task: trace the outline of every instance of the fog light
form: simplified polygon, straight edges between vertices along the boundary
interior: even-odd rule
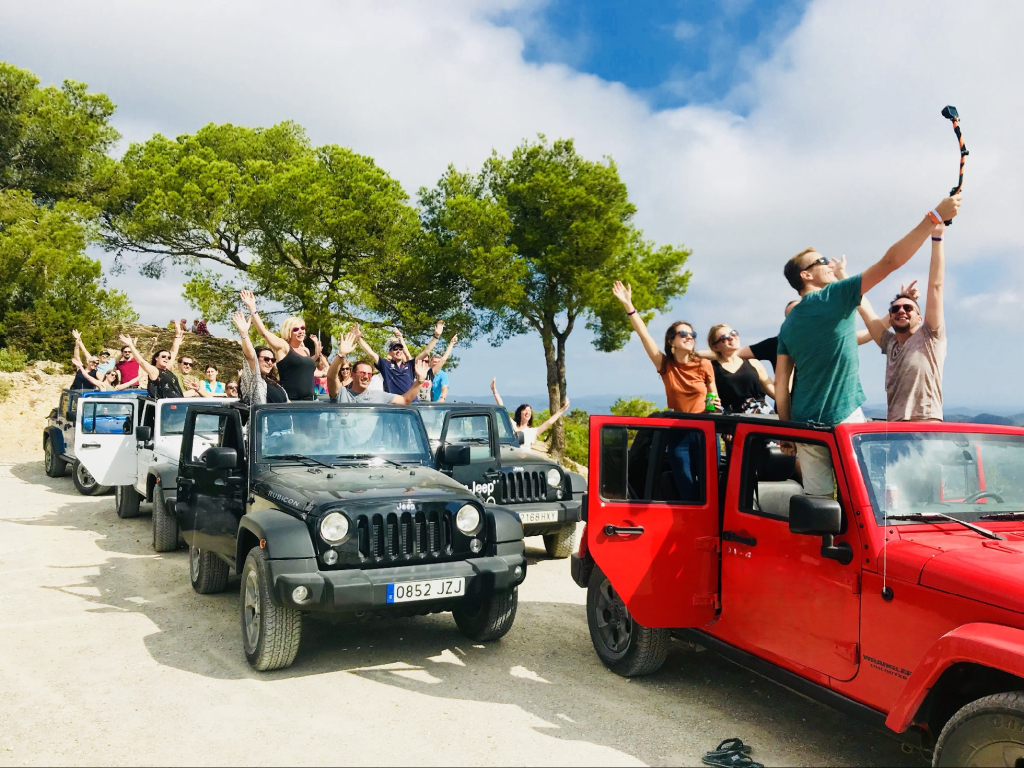
[[[563,492],[561,488],[559,488],[556,492],[556,499],[561,500],[563,497]]]
[[[480,553],[483,547],[483,542],[479,539],[475,538],[470,541],[470,548],[473,553]]]
[[[308,600],[309,596],[309,590],[304,586],[297,586],[292,593],[292,600],[297,603],[302,603]]]
[[[323,554],[323,559],[326,565],[333,565],[337,563],[339,557],[337,552],[333,550],[329,550]]]
[[[521,566],[516,566],[514,570],[514,578],[517,580],[521,578],[523,573],[522,568]]]

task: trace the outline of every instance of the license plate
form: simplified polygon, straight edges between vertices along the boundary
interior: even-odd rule
[[[518,513],[523,524],[527,524],[551,522],[558,522],[558,510],[548,510],[546,511],[524,511]]]
[[[387,584],[387,603],[394,603],[464,596],[465,588],[465,577],[409,582]]]

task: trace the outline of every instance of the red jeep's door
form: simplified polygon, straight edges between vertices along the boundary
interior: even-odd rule
[[[590,435],[587,543],[596,563],[639,623],[650,628],[700,627],[713,620],[718,602],[719,534],[717,451],[714,423],[710,419],[638,418],[595,416],[590,418]]]

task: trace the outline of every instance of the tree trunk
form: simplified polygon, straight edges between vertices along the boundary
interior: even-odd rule
[[[565,335],[556,336],[555,373],[557,389],[557,396],[556,405],[552,405],[551,412],[553,414],[562,408],[565,402],[566,390],[565,355]],[[560,459],[564,456],[565,448],[565,428],[564,418],[558,420],[552,428],[551,453]],[[549,399],[551,399],[551,388],[549,383]]]
[[[547,377],[547,385],[549,400],[549,409],[551,414],[555,413],[561,406],[561,389],[558,374],[558,364],[555,345],[555,338],[548,330],[541,333],[544,349]],[[552,427],[551,454],[557,458],[561,458],[565,444],[564,429],[559,421]]]

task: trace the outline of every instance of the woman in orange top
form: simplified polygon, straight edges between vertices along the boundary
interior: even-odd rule
[[[631,301],[631,285],[616,281],[613,286],[612,293],[623,305],[634,329],[640,338],[647,353],[662,378],[668,406],[671,410],[689,413],[705,412],[708,394],[715,396],[713,401],[717,406],[718,398],[713,369],[710,362],[699,357],[695,350],[696,335],[691,324],[684,322],[673,322],[666,332],[663,350],[659,348]],[[682,501],[697,501],[700,497],[700,490],[689,458],[700,450],[701,441],[697,432],[687,431],[669,444],[669,459]]]

